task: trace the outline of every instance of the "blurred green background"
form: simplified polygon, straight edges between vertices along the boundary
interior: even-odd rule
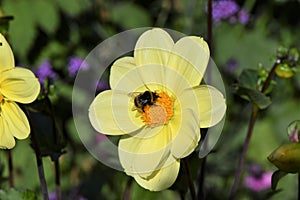
[[[151,1],[123,0],[0,0],[0,6],[5,13],[14,17],[10,23],[8,34],[10,43],[13,49],[17,65],[36,70],[41,63],[46,60],[50,61],[57,76],[52,83],[55,87],[54,94],[51,99],[54,106],[58,125],[66,138],[67,143],[64,149],[67,152],[60,157],[61,171],[61,185],[64,199],[105,199],[109,200],[122,199],[129,179],[124,173],[111,169],[97,161],[83,146],[77,134],[72,117],[72,86],[75,78],[69,76],[67,66],[69,57],[74,56],[84,58],[97,44],[113,35],[126,30],[141,27],[160,27],[172,29],[188,35],[198,35],[207,38],[207,2],[203,0],[155,0]],[[272,67],[277,47],[282,46],[300,48],[300,1],[292,0],[268,0],[264,1],[252,0],[236,0],[237,5],[249,12],[250,19],[246,24],[234,23],[224,20],[213,25],[212,57],[222,74],[227,92],[227,100],[228,108],[224,130],[213,152],[207,157],[207,171],[204,188],[206,199],[223,199],[228,196],[239,156],[244,139],[251,110],[248,103],[233,93],[232,86],[243,69],[251,68],[256,70],[259,63],[263,64],[267,69]],[[292,78],[278,81],[272,94],[272,105],[260,114],[254,132],[247,157],[245,172],[243,175],[247,175],[247,166],[251,164],[261,165],[265,171],[276,171],[275,167],[267,161],[266,157],[277,147],[284,142],[288,141],[287,132],[287,126],[293,121],[300,118],[300,84],[299,73]],[[13,155],[16,188],[23,191],[27,189],[35,191],[41,199],[40,188],[34,152],[30,146],[30,139],[20,141],[12,151]],[[150,192],[140,187],[133,180],[130,190],[131,199],[180,199],[184,196],[189,199],[186,186],[186,179],[182,170],[175,185],[168,190],[160,192]],[[279,192],[274,195],[269,199],[297,199],[297,175],[287,175],[278,185]],[[252,191],[244,187],[242,179],[239,194],[239,199],[266,199],[270,193],[270,189],[259,192]],[[49,192],[55,192],[54,166],[49,157],[44,157],[44,166]],[[192,166],[195,182],[201,162],[196,153],[188,157]],[[4,169],[2,176],[6,178],[8,173],[6,151],[0,151],[0,162]],[[1,188],[8,189],[7,181],[0,180]]]

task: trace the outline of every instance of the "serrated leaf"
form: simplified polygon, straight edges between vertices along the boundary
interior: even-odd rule
[[[272,103],[270,98],[268,97],[264,94],[259,91],[241,86],[238,85],[236,91],[242,98],[244,98],[249,101],[258,106],[259,109],[264,109],[266,108]]]
[[[111,18],[113,22],[118,24],[125,28],[131,29],[129,28],[144,27],[151,26],[151,20],[149,15],[147,11],[143,9],[143,8],[129,2],[122,2],[124,3],[120,3],[113,7],[111,11]]]
[[[275,171],[272,175],[271,182],[271,186],[272,190],[276,190],[277,185],[280,179],[287,175],[289,173],[284,172],[280,170]]]

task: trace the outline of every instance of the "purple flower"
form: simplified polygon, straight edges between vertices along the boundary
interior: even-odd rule
[[[35,74],[38,78],[40,83],[43,83],[45,79],[49,78],[53,79],[57,77],[57,74],[52,70],[52,66],[50,62],[47,60],[44,61],[40,64],[35,72]]]
[[[225,63],[225,70],[230,73],[234,73],[236,71],[239,66],[239,64],[235,59],[231,58]]]
[[[241,9],[237,3],[235,1],[231,0],[220,0],[218,1],[213,1],[212,4],[212,16],[215,23],[219,23],[223,20],[227,20],[229,23],[233,24],[237,22],[239,22],[242,24],[246,24],[249,20],[249,14],[245,9]]]
[[[52,192],[50,193],[49,194],[49,200],[57,200],[56,192]],[[77,200],[87,200],[87,199],[81,196],[74,196],[76,197],[72,197],[72,199]]]
[[[271,187],[271,182],[272,172],[267,172],[263,171],[261,167],[258,165],[252,165],[250,168],[250,175],[246,176],[244,180],[244,186],[247,188],[256,192],[263,190],[268,189]]]
[[[238,19],[241,24],[246,24],[249,20],[249,14],[246,10],[242,9],[238,12]]]
[[[111,89],[110,88],[110,87],[107,82],[100,80],[97,84],[97,89],[96,87],[97,91],[102,91]]]
[[[213,1],[212,4],[212,16],[215,22],[220,22],[220,21],[228,18],[232,16],[238,12],[239,8],[239,7],[234,1],[228,0],[222,0],[218,1]]]
[[[74,56],[73,56],[69,58],[69,60],[67,68],[68,68],[69,76],[74,77],[76,75],[79,70],[79,69],[86,70],[89,68],[87,63],[82,59],[78,57]]]

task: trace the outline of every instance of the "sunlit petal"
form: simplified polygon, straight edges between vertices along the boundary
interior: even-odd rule
[[[143,125],[142,121],[135,116],[136,113],[132,111],[132,101],[129,95],[123,92],[118,91],[106,90],[108,91],[101,92],[94,100],[91,105],[89,109],[89,118],[93,127],[100,133],[104,133],[110,135],[121,135],[126,133],[135,131]]]
[[[131,136],[127,135],[122,137],[119,142],[119,155],[120,161],[125,170],[126,173],[131,174],[138,174],[146,178],[152,175],[152,173],[160,168],[168,156],[172,137],[170,130],[166,125],[162,127],[156,127],[152,128],[148,127],[144,128],[138,135],[133,135]],[[152,132],[157,133],[154,135],[149,132],[154,131]]]
[[[1,108],[2,110],[1,114],[6,124],[8,133],[9,133],[18,139],[24,139],[28,137],[30,133],[30,126],[27,118],[25,114],[24,113],[15,102],[10,102],[6,101],[2,104]]]
[[[182,75],[188,81],[190,85],[194,86],[199,85],[205,72],[209,59],[209,49],[207,44],[202,38],[193,36],[184,37],[179,40],[175,43],[173,50],[172,48],[172,53],[168,61],[167,66],[170,67]],[[167,77],[167,81],[172,78],[174,77]]]
[[[110,80],[109,78],[110,83],[110,87],[113,89],[115,89],[116,86],[119,81],[120,80],[126,75],[128,71],[129,71],[135,67],[136,67],[133,57],[123,57],[114,62],[114,63],[111,68],[110,73]]]
[[[155,28],[148,31],[147,31],[140,36],[137,42],[135,47],[134,56],[135,62],[137,66],[141,66],[147,64],[157,64],[166,65],[170,54],[169,54],[174,44],[173,40],[167,32],[161,29]]]
[[[198,117],[193,110],[187,109],[182,112],[182,119],[181,126],[178,127],[178,124],[174,123],[169,124],[171,125],[174,130],[173,132],[178,131],[172,142],[172,146],[171,151],[173,156],[178,159],[183,158],[192,153],[197,146],[200,139],[200,134],[199,119]]]
[[[114,87],[116,87],[113,89],[123,91],[130,93],[135,92],[143,92],[150,89],[152,91],[158,90],[161,89],[164,84],[164,75],[163,77],[164,72],[162,66],[154,64],[150,65],[146,65],[139,67],[137,67],[127,72],[126,75],[121,78]]]
[[[194,89],[189,89],[184,92],[182,96],[186,96],[187,97],[192,96],[196,96],[197,104],[198,109],[195,109],[195,103],[189,104],[188,103],[186,107],[192,107],[190,108],[196,111],[194,112],[198,112],[200,120],[200,126],[201,128],[205,128],[213,126],[220,122],[223,117],[224,117],[226,109],[226,104],[225,99],[223,95],[220,91],[213,87],[208,85],[202,85],[198,86],[193,88]],[[184,98],[187,99],[191,99],[189,98]]]
[[[40,85],[37,78],[34,75],[30,70],[23,68],[18,67],[5,71],[2,72],[0,78],[0,93],[4,96],[10,100],[15,101],[22,103],[30,103],[34,101],[37,97],[40,91]]]
[[[0,72],[5,70],[10,69],[15,67],[14,58],[14,56],[10,46],[2,34],[0,32]]]
[[[0,148],[3,149],[10,149],[14,147],[15,145],[15,140],[13,136],[9,131],[8,125],[7,123],[1,115],[0,117]]]
[[[165,166],[163,166],[160,170],[155,173],[154,172],[154,176],[147,179],[143,178],[138,175],[133,175],[138,184],[147,189],[151,191],[160,191],[166,189],[172,185],[175,181],[177,177],[179,172],[180,164],[179,160],[175,160],[171,155],[168,160],[174,160],[172,161],[167,161]]]

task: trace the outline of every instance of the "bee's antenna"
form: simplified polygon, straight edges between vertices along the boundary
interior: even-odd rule
[[[145,84],[143,85],[150,91],[151,91],[149,87]]]

